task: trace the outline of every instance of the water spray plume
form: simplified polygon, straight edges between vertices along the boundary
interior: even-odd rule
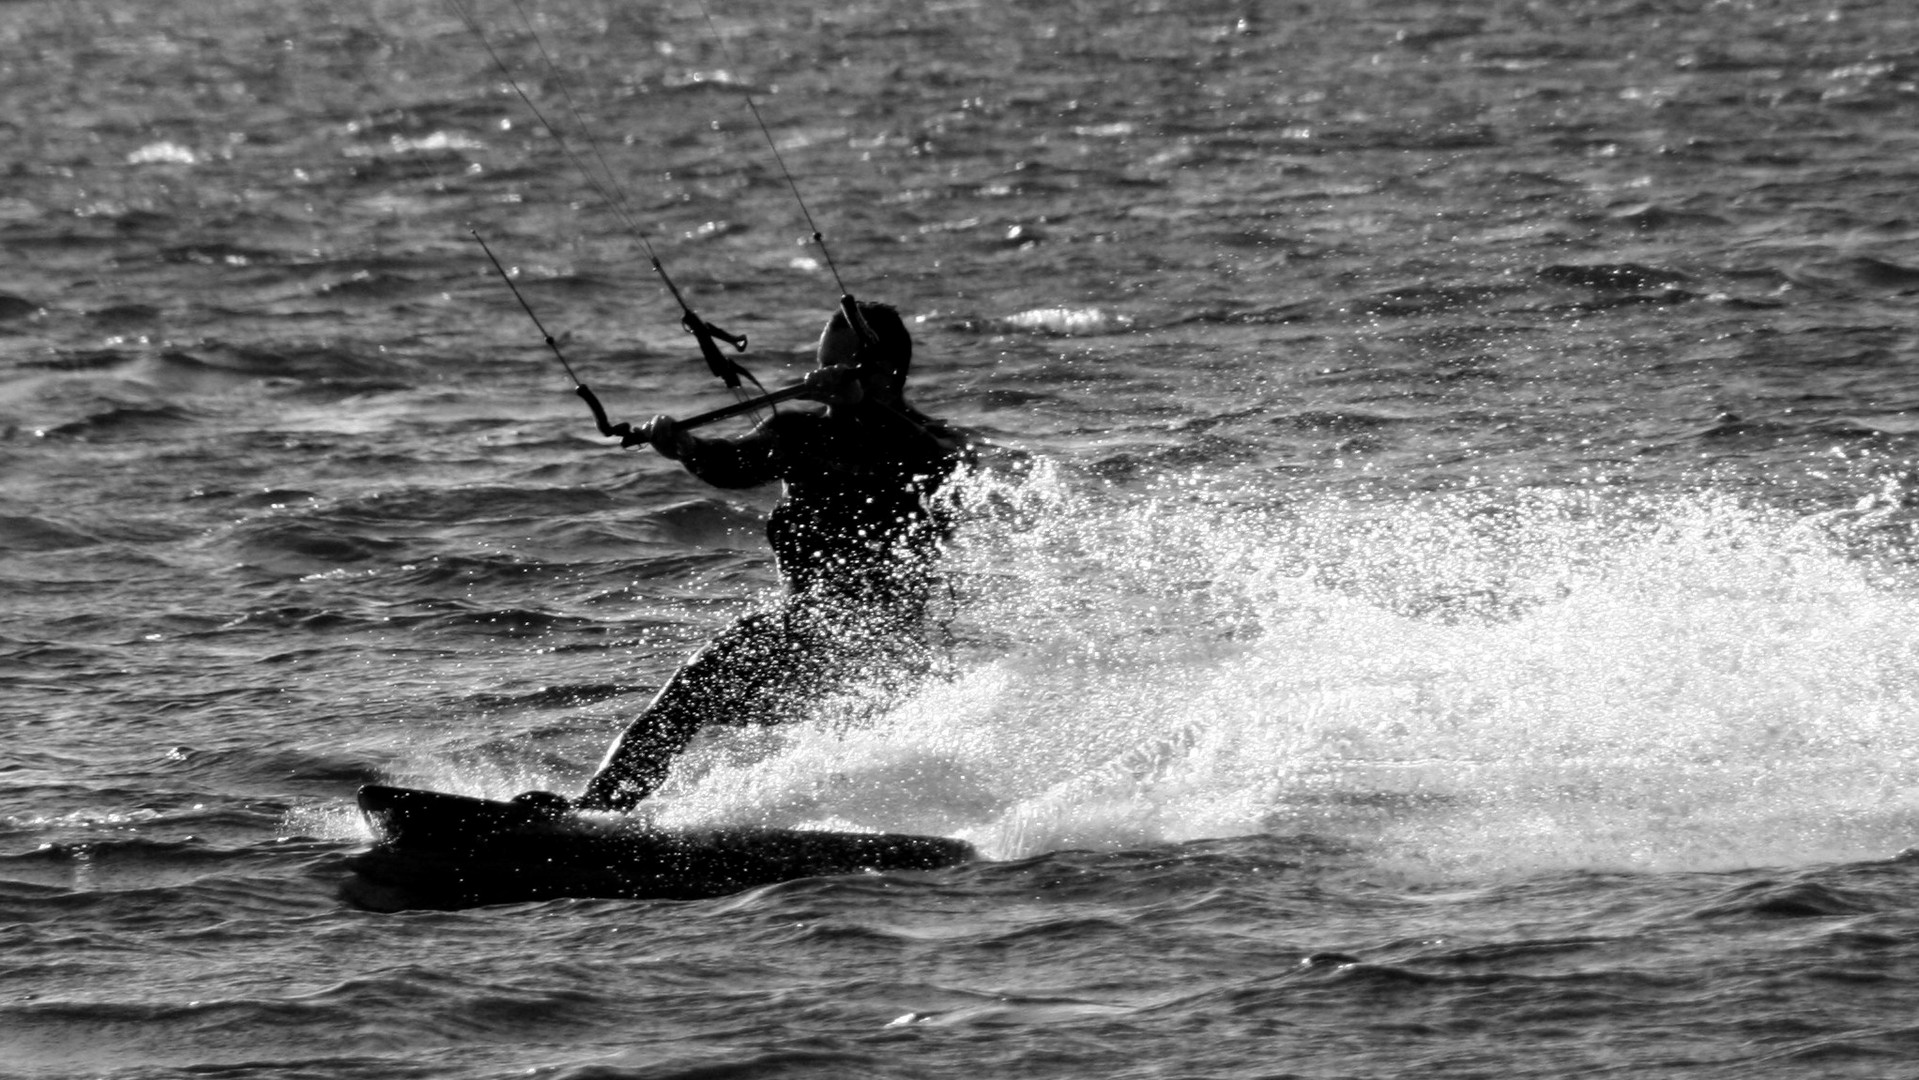
[[[952,559],[963,580],[961,676],[891,714],[878,728],[804,724],[780,731],[780,752],[747,763],[721,753],[679,777],[680,813],[958,832],[1001,859],[1066,848],[1120,848],[1259,833],[1314,837],[1363,852],[1380,871],[1443,877],[1588,868],[1633,870],[1712,869],[1886,856],[1904,847],[1918,820],[1919,610],[1874,582],[1878,564],[1824,525],[1706,495],[1643,497],[1574,492],[1438,497],[1411,507],[1324,496],[1261,512],[1233,506],[1200,484],[1169,485],[1134,498],[1081,490],[1043,469],[1023,488],[966,492],[973,505],[995,498],[1026,504],[968,530]],[[926,795],[902,806],[901,787]]]

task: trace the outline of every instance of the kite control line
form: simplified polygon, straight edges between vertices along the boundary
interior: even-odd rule
[[[470,230],[489,260],[541,335],[545,344],[560,362],[575,386],[575,392],[590,408],[602,436],[620,438],[623,447],[649,441],[651,436],[650,424],[637,429],[625,422],[613,423],[592,390],[580,380],[555,339],[548,331],[478,231]],[[802,383],[747,399],[675,422],[679,430],[690,430],[778,403],[807,397],[817,390]]]
[[[741,94],[797,204],[810,232],[812,241],[817,245],[841,294],[839,306],[859,338],[861,350],[878,345],[878,338],[858,310],[855,299],[845,285],[822,232],[818,227],[793,175],[789,169],[751,92],[742,85]],[[729,68],[736,65],[725,39],[718,29],[705,0],[697,0],[702,15]]]
[[[611,423],[604,408],[590,388],[581,381],[556,340],[546,329],[533,309],[477,229],[469,230],[499,275],[541,335],[545,344],[560,362],[574,384],[576,394],[584,400],[591,410],[599,432],[604,436],[622,438],[622,447],[646,440],[644,433],[636,433],[628,423]]]
[[[718,346],[722,341],[742,353],[748,348],[748,337],[730,333],[698,316],[666,270],[649,237],[630,212],[615,175],[584,125],[565,82],[518,0],[514,3],[573,117],[605,175],[605,181],[584,163],[565,137],[531,99],[474,18],[459,0],[446,1],[487,54],[508,84],[565,155],[639,244],[651,267],[682,312],[681,326],[696,338],[702,356],[711,373],[738,394],[743,378],[765,394],[764,386],[738,362],[727,357]],[[588,402],[596,406],[596,417],[603,416],[587,390],[580,386]]]

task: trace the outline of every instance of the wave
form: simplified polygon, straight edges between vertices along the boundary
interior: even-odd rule
[[[492,712],[518,712],[526,710],[570,709],[649,690],[647,686],[619,683],[571,683],[543,686],[527,691],[508,693],[485,691],[467,696],[467,703],[477,709]]]
[[[0,550],[13,551],[61,551],[92,546],[100,542],[99,537],[32,515],[0,515]]]
[[[399,552],[404,543],[403,539],[350,530],[326,521],[274,518],[249,524],[236,531],[231,541],[235,554],[250,567],[281,575],[302,576],[343,564],[362,563]]]
[[[502,519],[565,518],[613,510],[621,503],[606,491],[583,487],[476,485],[472,486],[396,488],[382,491],[374,496],[339,504],[334,512],[369,522],[464,523]]]
[[[40,303],[12,294],[0,294],[0,322],[9,322],[29,318],[41,313],[44,309]]]
[[[409,384],[400,377],[410,373],[408,365],[394,358],[328,344],[306,344],[291,342],[272,344],[237,343],[211,340],[193,348],[165,350],[156,357],[157,371],[194,375],[208,373],[312,382],[376,380],[376,385],[403,387]]]
[[[114,405],[80,418],[37,429],[39,436],[52,440],[101,441],[144,440],[199,421],[202,415],[188,407],[169,404]]]
[[[1018,312],[999,321],[997,327],[1003,331],[1023,331],[1040,332],[1058,336],[1088,336],[1129,332],[1133,327],[1132,317],[1098,308],[1048,307]]]

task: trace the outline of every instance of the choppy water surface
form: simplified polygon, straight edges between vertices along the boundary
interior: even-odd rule
[[[471,4],[491,46],[580,159],[542,128],[450,5],[429,1],[76,3],[0,5],[0,865],[0,1072],[28,1077],[323,1076],[1898,1076],[1912,1073],[1919,937],[1908,848],[1919,834],[1919,579],[1914,573],[1919,17],[1903,3],[855,3],[823,8],[743,0],[655,5],[579,0]],[[744,102],[757,101],[850,289],[903,307],[920,340],[916,401],[1001,445],[954,558],[954,679],[868,726],[803,725],[715,742],[685,760],[659,812],[669,820],[915,830],[970,838],[992,861],[944,873],[799,882],[696,903],[583,901],[394,917],[352,911],[335,893],[365,835],[349,807],[357,784],[386,779],[483,794],[573,787],[679,657],[773,586],[758,528],[769,497],[708,491],[657,458],[609,448],[468,233],[480,229],[580,372],[621,419],[721,405],[615,197],[701,314],[753,338],[749,360],[769,384],[796,374],[839,290]]]

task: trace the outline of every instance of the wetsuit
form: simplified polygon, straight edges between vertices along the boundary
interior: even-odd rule
[[[861,711],[884,707],[912,689],[930,672],[934,661],[924,622],[937,580],[937,559],[951,523],[932,497],[969,454],[957,430],[919,414],[896,398],[891,402],[870,398],[822,412],[780,412],[740,440],[696,440],[681,459],[694,476],[722,488],[744,488],[779,479],[786,489],[768,524],[768,535],[785,591],[780,605],[738,621],[690,659],[619,739],[578,802],[583,808],[630,808],[664,780],[671,761],[703,727],[714,724],[773,724],[800,717],[826,704],[847,704]]]

